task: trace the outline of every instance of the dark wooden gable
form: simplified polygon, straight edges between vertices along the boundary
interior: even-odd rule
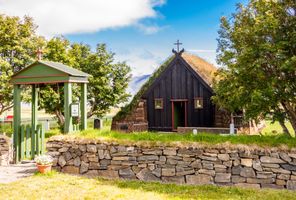
[[[211,127],[213,124],[213,115],[214,109],[210,99],[214,94],[213,90],[192,68],[182,57],[179,53],[174,58],[144,93],[142,98],[147,100],[147,114],[148,126],[150,130],[161,131],[172,131],[172,101],[177,100],[184,100],[187,104],[186,114],[187,118],[187,127]],[[194,109],[194,98],[203,98],[204,105],[204,109]],[[163,99],[163,109],[155,109],[154,102],[155,104],[155,99]]]

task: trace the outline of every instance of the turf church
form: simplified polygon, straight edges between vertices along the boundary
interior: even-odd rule
[[[185,53],[183,49],[179,52],[179,42],[177,42],[177,50],[173,50],[174,55],[155,72],[150,78],[147,83],[143,85],[139,92],[135,96],[130,105],[125,106],[114,118],[112,124],[112,129],[125,132],[142,131],[177,131],[178,127],[224,127],[228,128],[230,123],[230,114],[220,110],[212,103],[211,98],[214,94],[212,87],[212,79],[217,68],[199,57]]]

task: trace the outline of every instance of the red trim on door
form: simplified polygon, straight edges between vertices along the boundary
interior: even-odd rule
[[[169,101],[176,102],[187,102],[189,100],[187,99],[173,99],[172,101],[172,99]]]

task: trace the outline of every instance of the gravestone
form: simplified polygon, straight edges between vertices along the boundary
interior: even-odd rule
[[[99,129],[103,127],[103,120],[101,120],[96,118],[95,120],[94,118],[94,129]]]

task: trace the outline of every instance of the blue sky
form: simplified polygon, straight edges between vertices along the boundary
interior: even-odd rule
[[[71,41],[81,43],[90,44],[94,49],[97,43],[106,43],[109,50],[116,52],[116,61],[125,61],[132,67],[132,72],[135,76],[152,73],[165,59],[172,55],[171,50],[174,46],[173,44],[178,38],[183,44],[183,48],[188,52],[199,56],[214,64],[216,55],[217,43],[218,32],[220,21],[220,17],[224,15],[229,16],[236,10],[236,3],[245,3],[249,0],[140,0],[86,0],[82,1],[78,0],[46,0],[42,1],[34,0],[14,0],[8,1],[4,0],[0,0],[0,13],[22,16],[26,14],[31,16],[39,26],[39,30],[40,34],[50,37],[57,35],[63,35]]]
[[[215,52],[217,48],[217,43],[216,39],[218,36],[217,32],[219,28],[219,20],[221,16],[225,15],[229,16],[235,11],[236,3],[246,1],[230,0],[187,0],[183,1],[177,0],[168,0],[164,5],[154,8],[157,12],[157,17],[153,18],[147,18],[140,21],[144,25],[157,27],[154,33],[148,33],[136,27],[132,26],[121,28],[110,29],[90,34],[70,34],[65,36],[73,42],[81,42],[89,44],[94,48],[96,43],[107,43],[108,47],[117,54],[117,59],[122,60],[126,60],[128,64],[132,67],[134,75],[150,73],[169,56],[171,55],[171,50],[174,46],[173,44],[178,38],[183,44],[183,46],[187,52],[198,55],[215,65]]]

